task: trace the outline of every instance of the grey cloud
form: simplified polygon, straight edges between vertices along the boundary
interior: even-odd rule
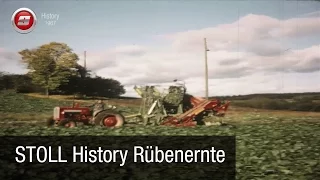
[[[1,50],[0,48],[0,63],[2,64],[6,63],[10,63],[12,61],[18,62],[20,61],[20,57],[18,53],[14,52],[7,51],[5,50]]]
[[[274,66],[270,67],[266,67],[264,70],[264,71],[274,73],[280,73],[278,72],[286,73],[293,72],[293,69],[291,67],[287,66]]]
[[[254,46],[256,47],[252,47],[248,50],[251,52],[257,55],[262,56],[278,56],[284,53],[285,49],[284,48],[272,47],[268,47],[264,48],[260,46],[260,47],[258,46]]]
[[[268,57],[273,56],[278,56],[284,54],[288,48],[281,45],[275,42],[265,41],[259,41],[261,42],[257,42],[246,45],[245,49],[250,52],[256,55],[260,56],[264,56]]]
[[[320,11],[316,11],[312,12],[300,15],[302,17],[320,17]]]
[[[220,60],[219,65],[225,66],[232,65],[236,65],[240,63],[242,61],[239,59],[229,59],[225,60],[221,61]]]
[[[133,56],[141,56],[145,54],[146,54],[146,52],[142,50],[141,51],[137,51],[125,52],[121,53],[124,55]]]
[[[306,63],[302,64],[297,64],[293,67],[293,71],[303,73],[307,73],[320,71],[320,57],[316,57],[311,59]]]
[[[207,37],[209,49],[226,49],[238,46],[242,47],[249,44],[255,44],[256,41],[265,40],[269,41],[272,40],[276,40],[284,37],[290,39],[290,38],[309,37],[312,35],[319,35],[320,31],[320,17],[300,18],[293,18],[285,20],[281,20],[274,18],[262,15],[249,14],[232,23],[220,25],[213,27],[190,31],[180,32],[167,35],[173,42],[173,47],[181,51],[199,51],[203,49],[203,37]],[[265,50],[251,45],[253,51],[257,51],[257,55],[268,55],[266,56],[274,55],[281,52],[282,48],[273,47],[269,47]]]
[[[198,69],[185,69],[183,70],[187,72],[179,72],[179,70],[173,70],[169,71],[165,69],[164,68],[162,72],[159,68],[157,71],[152,71],[142,72],[141,71],[142,75],[130,78],[131,80],[129,84],[133,84],[140,83],[144,84],[151,83],[166,83],[171,82],[175,79],[184,80],[197,78],[201,78],[205,75],[204,74],[201,67]],[[220,79],[233,78],[237,78],[249,75],[251,74],[253,69],[252,69],[248,67],[242,67],[244,66],[240,67],[218,68],[213,69],[209,69],[209,78],[212,79]]]
[[[156,72],[150,73],[152,72],[143,73],[143,75],[134,77],[131,78],[133,84],[137,83],[140,84],[157,83],[166,83],[173,82],[174,79],[178,79],[183,80],[187,78],[187,76],[186,75],[182,75],[177,72],[172,71],[170,72]]]
[[[110,49],[103,53],[91,54],[93,55],[88,54],[87,59],[87,65],[90,70],[97,71],[106,68],[116,68],[120,65],[120,61],[122,61],[129,58],[135,58],[143,56],[147,52],[145,48],[140,46],[119,46],[121,47],[117,47]]]
[[[86,62],[87,68],[92,71],[96,71],[101,69],[111,67],[115,67],[117,66],[117,62],[116,55],[114,54],[109,53],[93,54],[88,53],[87,55]],[[83,59],[82,58],[81,63],[83,63]]]
[[[303,14],[299,17],[320,17],[320,9],[319,11],[310,12],[310,13]]]
[[[146,54],[147,50],[145,47],[135,45],[132,45],[128,46],[122,46],[114,48],[110,50],[110,53],[116,53],[118,55],[136,56],[141,56],[145,54]]]
[[[20,73],[25,73],[26,69],[25,64],[24,64],[20,61],[21,59],[19,54],[15,52],[8,51],[0,48],[0,71],[4,72],[22,74]]]
[[[95,71],[105,68],[112,68],[110,67],[114,68],[117,67],[118,64],[117,63],[115,60],[109,60],[103,61],[104,60],[96,62],[93,64],[94,63],[90,64],[90,63],[87,65],[88,69],[93,70],[91,71]]]
[[[248,67],[233,67],[235,68],[224,69],[226,70],[221,70],[217,72],[211,71],[209,75],[209,78],[212,79],[221,79],[234,78],[238,78],[249,75],[253,72],[253,69],[252,69]]]

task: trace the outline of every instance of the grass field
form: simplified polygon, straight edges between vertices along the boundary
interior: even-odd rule
[[[72,101],[68,100],[64,97],[54,97],[47,99],[35,94],[27,95],[18,94],[7,92],[3,92],[0,96],[0,108],[1,124],[0,135],[37,135],[41,136],[50,135],[128,135],[132,136],[139,135],[186,135],[190,136],[197,135],[236,135],[237,143],[237,179],[283,179],[312,180],[320,177],[320,113],[285,111],[279,111],[263,110],[235,107],[231,105],[230,110],[223,121],[233,126],[202,126],[191,128],[157,127],[130,126],[117,129],[110,130],[97,127],[80,127],[72,129],[52,128],[45,128],[44,119],[52,114],[52,107],[59,105],[71,105]],[[133,113],[136,111],[140,100],[116,100],[110,99],[108,102],[122,108],[126,108]],[[79,101],[84,104],[91,103],[90,101]]]

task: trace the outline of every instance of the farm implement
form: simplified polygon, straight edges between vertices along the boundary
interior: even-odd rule
[[[170,86],[167,93],[162,93],[154,86],[144,86],[140,87],[136,86],[134,88],[137,93],[142,97],[142,102],[140,106],[140,110],[138,114],[130,116],[133,117],[137,117],[142,120],[144,125],[151,124],[156,125],[179,126],[192,126],[204,124],[203,119],[209,116],[214,116],[223,117],[228,109],[230,102],[222,102],[218,100],[209,100],[193,96],[186,93],[186,88],[183,84],[178,86]]]
[[[212,116],[223,117],[228,109],[230,102],[223,102],[219,100],[210,100],[192,96],[186,93],[186,87],[183,85],[177,85],[173,86],[170,86],[167,92],[162,93],[154,86],[135,86],[134,89],[142,99],[139,112],[135,114],[124,116],[121,111],[118,110],[113,106],[99,112],[94,115],[89,107],[81,107],[77,104],[70,107],[54,107],[53,117],[47,120],[49,126],[55,125],[67,127],[75,127],[78,123],[82,123],[85,125],[94,125],[108,127],[110,128],[123,126],[126,122],[130,122],[130,119],[136,119],[138,123],[142,123],[144,125],[150,125],[183,126],[195,126],[204,124],[203,119]]]

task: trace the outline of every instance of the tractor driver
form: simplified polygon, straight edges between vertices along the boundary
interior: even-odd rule
[[[97,102],[91,105],[87,106],[88,107],[93,107],[93,116],[92,121],[94,121],[95,117],[99,112],[105,110],[106,108],[106,104],[102,101],[104,100],[98,100]],[[107,109],[116,109],[116,107],[111,105],[109,105],[108,104]]]
[[[105,109],[105,102],[104,104],[103,100],[98,100],[97,102],[89,106],[89,107],[93,107],[93,116],[94,118],[96,114],[101,111]]]

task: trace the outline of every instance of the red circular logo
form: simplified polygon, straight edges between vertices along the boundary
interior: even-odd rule
[[[13,13],[12,18],[12,23],[16,31],[17,31],[20,33],[28,33],[32,31],[35,28],[36,22],[37,21],[35,13],[30,9],[26,8],[20,8]]]

